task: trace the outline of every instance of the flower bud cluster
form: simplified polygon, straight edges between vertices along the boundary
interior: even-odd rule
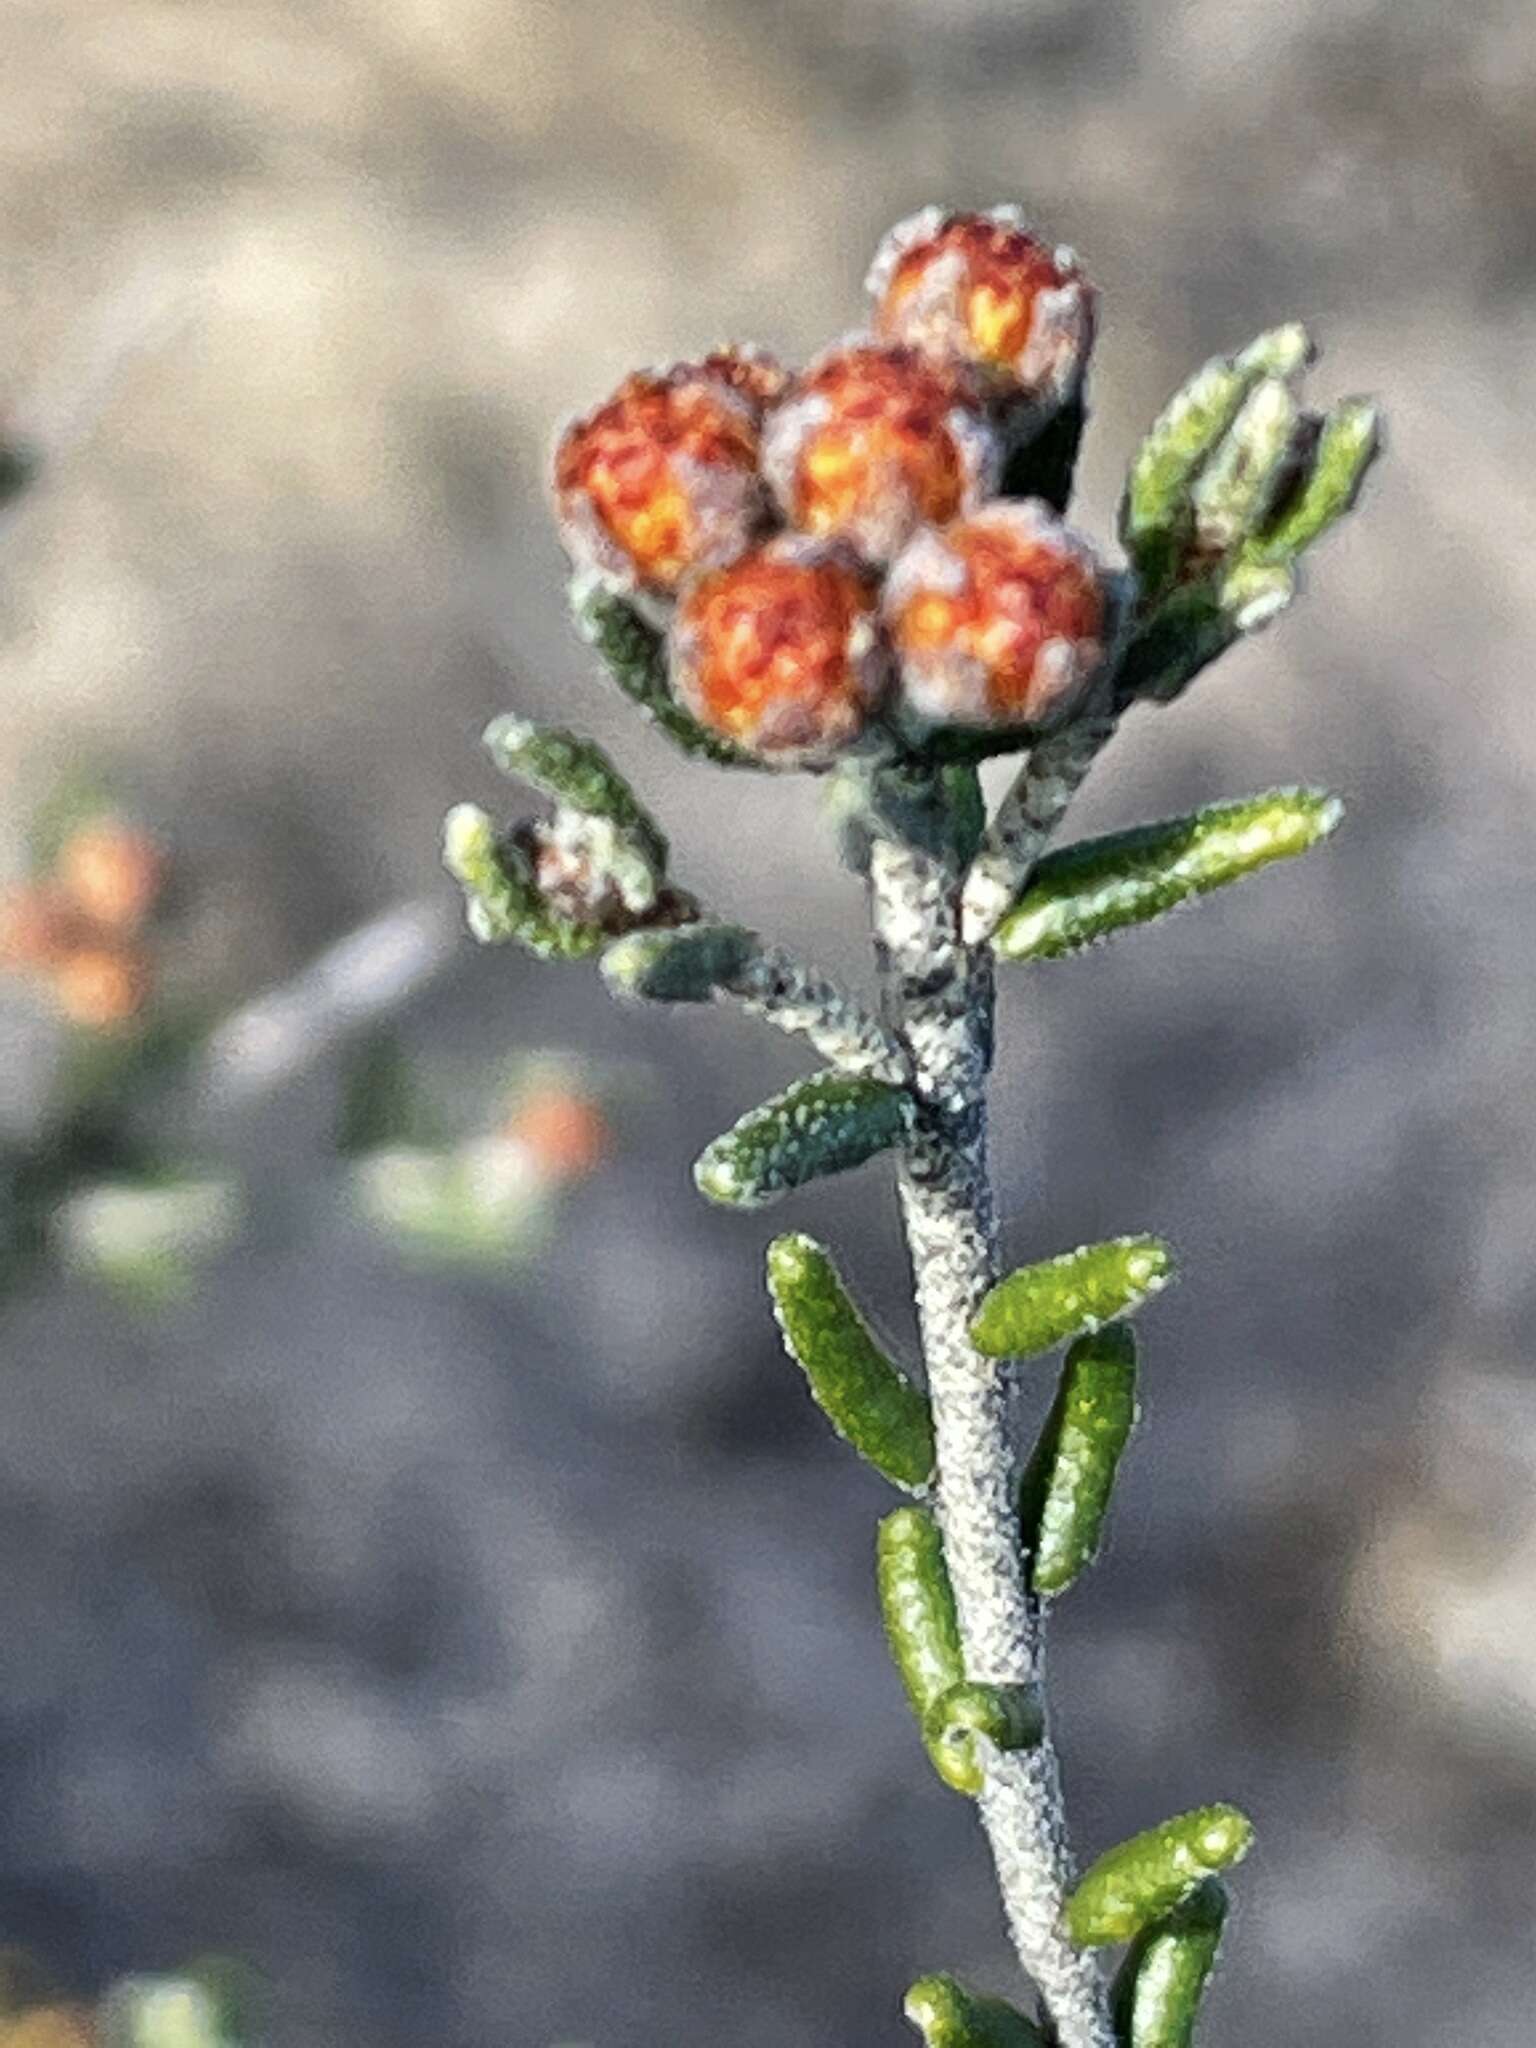
[[[760,353],[736,348],[627,379],[607,401],[568,427],[555,451],[554,490],[563,538],[574,563],[665,631],[673,698],[706,731],[773,765],[823,767],[852,748],[953,726],[1016,732],[1021,743],[1073,714],[1103,661],[1112,581],[1091,550],[1041,502],[997,498],[1005,460],[1080,390],[1092,342],[1094,295],[1070,252],[1041,243],[1008,208],[978,215],[927,210],[888,235],[870,274],[871,330],[840,342],[795,376]]]
[[[116,817],[102,816],[83,823],[68,835],[48,870],[12,885],[0,900],[0,965],[41,982],[60,1014],[75,1025],[94,1030],[120,1029],[140,1014],[151,991],[152,971],[145,931],[164,887],[166,861],[148,834]]]

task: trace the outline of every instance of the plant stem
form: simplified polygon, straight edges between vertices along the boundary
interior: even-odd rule
[[[899,1181],[937,1444],[937,1508],[970,1678],[995,1683],[1043,1681],[1041,1615],[1027,1584],[1015,1496],[1017,1463],[1001,1370],[969,1345],[969,1321],[995,1277],[995,1219],[986,1155],[987,1099],[994,1003],[989,953],[960,939],[960,877],[944,861],[901,840],[876,839],[869,858],[872,912],[891,1022],[908,1048],[918,1117]],[[1015,1947],[1037,1990],[1060,2048],[1116,2048],[1099,1971],[1092,1955],[1075,1949],[1061,1929],[1062,1908],[1073,1880],[1055,1752],[1048,1732],[1037,1748],[1008,1754],[992,1752],[979,1802]]]

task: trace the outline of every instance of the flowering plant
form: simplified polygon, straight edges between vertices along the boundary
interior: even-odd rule
[[[1043,1690],[1045,1614],[1097,1555],[1119,1461],[1137,1419],[1134,1313],[1172,1276],[1172,1254],[1156,1237],[1126,1235],[999,1276],[986,1135],[996,965],[1059,957],[1316,844],[1338,823],[1339,805],[1316,790],[1277,790],[1047,852],[1074,792],[1132,707],[1172,702],[1212,660],[1287,606],[1304,552],[1351,506],[1377,447],[1377,414],[1364,400],[1309,413],[1297,394],[1312,348],[1302,328],[1286,325],[1199,370],[1158,417],[1132,461],[1121,506],[1119,564],[1063,523],[1083,423],[1097,296],[1077,262],[1003,207],[986,214],[927,210],[889,235],[870,272],[871,326],[793,376],[764,354],[735,347],[630,379],[561,437],[554,478],[577,623],[622,691],[684,751],[729,770],[814,771],[832,778],[846,857],[867,879],[883,998],[876,1015],[793,954],[710,912],[670,877],[666,838],[606,755],[576,735],[501,718],[486,736],[499,767],[553,799],[552,815],[503,833],[474,805],[449,815],[445,848],[477,937],[564,959],[596,954],[615,993],[652,1002],[730,1001],[811,1043],[825,1065],[741,1119],[696,1162],[698,1188],[714,1202],[753,1209],[819,1176],[893,1155],[923,1340],[921,1382],[881,1351],[820,1244],[794,1233],[770,1245],[767,1282],[789,1351],[835,1430],[911,1499],[880,1524],[876,1576],[886,1631],[926,1749],[943,1780],[978,1803],[1034,2015],[935,1975],[910,1987],[905,2012],[933,2048],[1174,2048],[1189,2042],[1225,1915],[1221,1874],[1248,1850],[1252,1829],[1232,1805],[1201,1806],[1114,1847],[1077,1875]],[[1032,1450],[1017,1440],[1016,1367],[1066,1345],[1058,1391]],[[988,818],[977,764],[1000,753],[1023,756],[1012,786]],[[1100,1950],[1127,1948],[1112,1988],[1101,1975]]]

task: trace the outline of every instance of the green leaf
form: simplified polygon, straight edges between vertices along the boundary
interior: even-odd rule
[[[1020,1486],[1021,1523],[1034,1591],[1054,1595],[1066,1589],[1097,1556],[1119,1462],[1137,1419],[1135,1338],[1127,1326],[1114,1323],[1079,1339],[1068,1351],[1057,1395]]]
[[[934,1435],[928,1399],[883,1353],[848,1295],[830,1255],[810,1237],[795,1232],[778,1238],[767,1248],[768,1285],[787,1350],[804,1371],[813,1397],[839,1435],[894,1484],[915,1492],[927,1489],[934,1468]]]
[[[1110,2001],[1118,2037],[1124,2048],[1191,2048],[1201,2000],[1216,1960],[1227,1911],[1227,1893],[1218,1878],[1203,1880],[1181,1906],[1143,1931],[1131,1947],[1116,1977]]]
[[[1033,1685],[1001,1685],[966,1680],[948,1689],[935,1700],[922,1717],[923,1740],[943,1779],[955,1789],[972,1796],[979,1794],[985,1781],[985,1764],[976,1743],[979,1736],[1003,1753],[1036,1747],[1044,1735],[1044,1709],[1039,1689]]]
[[[1332,527],[1355,503],[1365,477],[1381,448],[1381,416],[1378,408],[1368,400],[1357,398],[1344,401],[1325,417],[1304,484],[1271,526],[1252,543],[1250,553],[1257,562],[1283,562],[1294,558]]]
[[[1018,905],[1002,922],[992,943],[1003,960],[1059,958],[1123,929],[1151,921],[1184,902],[1241,879],[1275,861],[1300,854],[1330,835],[1343,815],[1339,800],[1319,790],[1283,789],[1208,807],[1198,813],[1075,844],[1043,857]]]
[[[992,1358],[1024,1358],[1046,1353],[1060,1343],[1134,1311],[1167,1284],[1173,1273],[1172,1251],[1160,1239],[1144,1236],[1128,1236],[1089,1246],[1016,1270],[987,1293],[971,1326],[971,1341],[980,1352]]]
[[[762,770],[767,764],[706,729],[673,699],[668,672],[665,638],[618,595],[580,577],[571,584],[570,601],[576,628],[601,658],[617,686],[681,751],[729,767]]]
[[[922,2033],[927,2048],[1045,2048],[1045,2038],[1038,2028],[1004,2000],[971,1994],[952,1976],[934,1973],[919,1980],[909,1989],[904,2004],[904,2016]]]
[[[1191,494],[1196,536],[1201,547],[1224,555],[1259,527],[1275,502],[1284,479],[1301,415],[1292,389],[1281,377],[1264,377],[1249,391],[1226,433],[1195,482]]]
[[[825,1072],[802,1079],[744,1116],[700,1155],[694,1170],[696,1184],[707,1198],[727,1206],[759,1207],[816,1178],[849,1169],[902,1142],[910,1129],[911,1103],[906,1089],[864,1077]]]
[[[866,831],[876,837],[900,839],[958,871],[968,865],[980,844],[986,826],[986,800],[974,762],[941,760],[936,757],[859,763],[862,773],[856,786],[848,776],[844,784],[861,788]]]
[[[508,714],[491,722],[482,739],[496,766],[507,776],[522,780],[566,807],[608,821],[643,856],[659,883],[665,874],[668,854],[667,839],[622,774],[599,746],[563,729],[546,728]]]
[[[900,1508],[882,1519],[877,1532],[877,1584],[883,1624],[894,1661],[933,1762],[941,1777],[959,1791],[973,1791],[971,1759],[955,1757],[946,1743],[937,1748],[927,1743],[926,1715],[942,1697],[964,1682],[963,1657],[954,1600],[937,1523],[926,1508]]]
[[[601,970],[612,991],[619,996],[655,1002],[705,1003],[736,977],[760,949],[757,935],[737,925],[700,923],[667,930],[634,932],[609,945],[602,958]]]
[[[1146,589],[1155,591],[1168,582],[1191,525],[1191,492],[1196,476],[1231,427],[1253,386],[1263,379],[1292,377],[1310,360],[1311,344],[1303,328],[1292,324],[1261,336],[1237,357],[1212,359],[1197,372],[1160,413],[1133,460],[1120,513],[1120,535]]]
[[[1241,613],[1241,605],[1225,608],[1215,582],[1209,579],[1174,589],[1134,632],[1115,670],[1115,695],[1122,708],[1139,698],[1162,702],[1172,701],[1202,668],[1209,665],[1241,636],[1233,612]]]
[[[1129,1940],[1185,1903],[1203,1881],[1241,1860],[1253,1842],[1253,1825],[1241,1811],[1228,1804],[1213,1804],[1179,1815],[1110,1849],[1092,1865],[1068,1900],[1066,1914],[1067,1933],[1078,1946],[1091,1947]]]
[[[500,944],[514,939],[543,958],[574,958],[588,956],[605,945],[608,936],[598,924],[583,924],[552,912],[544,901],[527,866],[516,849],[499,840],[491,819],[479,806],[463,802],[449,811],[444,830],[444,864],[466,891],[468,927],[481,943]]]

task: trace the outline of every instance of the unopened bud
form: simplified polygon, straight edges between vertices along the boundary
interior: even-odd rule
[[[845,540],[870,562],[887,562],[920,524],[944,524],[972,506],[993,487],[998,471],[998,437],[984,419],[976,394],[949,367],[932,362],[910,348],[857,342],[831,351],[808,371],[766,427],[763,468],[788,522],[812,534]]]
[[[789,535],[765,544],[725,568],[708,571],[693,580],[682,595],[671,638],[675,693],[700,723],[745,749],[788,766],[822,766],[857,741],[889,684],[889,658],[878,627],[874,581],[855,559],[837,546]]]
[[[758,371],[748,358],[732,358],[728,369],[686,364],[660,374],[632,375],[607,402],[570,426],[557,447],[554,469],[555,497],[564,545],[578,567],[596,570],[615,589],[669,599],[688,571],[732,559],[764,525],[767,495],[757,470],[762,399],[752,389]]]
[[[939,532],[924,529],[894,563],[884,593],[884,615],[899,670],[899,708],[909,719],[928,725],[1050,727],[1077,709],[1102,662],[1110,626],[1110,603],[1104,571],[1088,544],[1064,526],[1039,501],[997,502]]]
[[[759,418],[786,395],[792,380],[788,371],[767,351],[751,345],[729,344],[708,353],[698,362],[697,371],[704,376],[723,383],[751,406]]]
[[[1015,210],[1001,207],[986,213],[953,213],[930,207],[894,228],[881,244],[867,282],[876,303],[875,324],[879,333],[942,360],[969,363],[995,374],[1030,399],[1059,402],[1079,384],[1092,346],[1096,295],[1070,249],[1052,247],[1027,231]]]

